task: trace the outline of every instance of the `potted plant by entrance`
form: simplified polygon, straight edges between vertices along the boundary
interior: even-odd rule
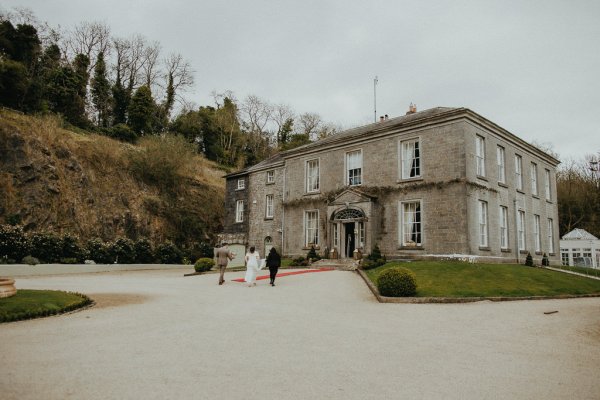
[[[17,291],[15,286],[14,285],[15,282],[14,279],[6,277],[0,277],[0,298],[3,298],[10,297],[16,294]]]

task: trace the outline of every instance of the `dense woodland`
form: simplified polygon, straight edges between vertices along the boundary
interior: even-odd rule
[[[336,132],[340,128],[324,122],[317,113],[298,114],[285,104],[274,104],[251,94],[240,102],[231,91],[213,92],[214,104],[197,107],[190,104],[185,97],[185,92],[194,85],[194,70],[181,54],[163,54],[160,43],[150,41],[137,34],[125,39],[113,36],[108,25],[95,22],[83,22],[69,30],[60,31],[38,21],[29,10],[17,10],[0,15],[0,105],[27,113],[53,113],[61,115],[66,122],[76,127],[101,133],[123,141],[135,142],[138,138],[150,135],[173,134],[182,135],[197,147],[198,153],[221,164],[238,168],[258,162],[279,150],[295,147]]]
[[[113,36],[108,25],[95,22],[83,22],[69,30],[59,31],[40,21],[28,10],[14,10],[0,15],[0,105],[29,114],[58,114],[65,123],[82,131],[99,133],[122,141],[134,143],[144,136],[180,135],[194,147],[197,153],[227,168],[239,168],[256,163],[281,150],[289,149],[335,133],[341,128],[327,123],[314,113],[298,114],[287,105],[276,104],[252,95],[239,101],[231,91],[213,92],[213,105],[193,106],[185,98],[186,91],[194,85],[194,71],[182,55],[174,53],[165,55],[159,42],[152,42],[137,34],[125,39]],[[600,238],[600,175],[589,167],[596,167],[593,156],[587,155],[584,159],[561,165],[557,179],[557,185],[561,236],[574,228],[583,228]]]

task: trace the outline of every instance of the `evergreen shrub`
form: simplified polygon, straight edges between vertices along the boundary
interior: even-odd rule
[[[525,265],[527,266],[534,267],[533,258],[530,252],[528,252],[528,253],[525,260]]]
[[[303,257],[298,257],[291,260],[290,266],[308,266],[309,264],[309,260],[308,260]]]
[[[22,227],[18,226],[4,225],[0,225],[0,257],[7,261],[10,259],[15,260],[20,260],[29,254],[30,243]]]
[[[546,253],[544,253],[542,259],[542,266],[549,266],[549,259]]]
[[[108,252],[110,259],[114,262],[122,264],[127,264],[134,263],[136,258],[135,256],[134,243],[130,239],[121,237],[110,243],[107,247]]]
[[[182,255],[180,249],[176,245],[169,241],[165,242],[156,247],[156,257],[159,262],[163,264],[180,264],[182,259]]]
[[[26,256],[21,260],[22,264],[35,265],[39,264],[40,263],[38,259],[32,256]]]
[[[38,232],[30,235],[31,255],[46,263],[58,263],[62,257],[63,251],[63,241],[61,237],[51,232]]]
[[[134,245],[135,261],[137,263],[148,264],[154,262],[154,255],[152,246],[149,240],[143,238],[136,241]]]
[[[410,270],[399,267],[393,267],[382,272],[377,279],[377,287],[381,296],[396,297],[403,297],[414,296],[416,293],[417,285],[415,275]]]
[[[215,263],[213,259],[209,258],[201,258],[196,261],[196,262],[194,266],[195,271],[198,272],[204,272],[208,271],[213,267]]]
[[[99,264],[106,264],[111,263],[111,258],[109,254],[108,247],[101,239],[89,239],[86,245],[87,254],[88,258]]]
[[[75,259],[75,264],[79,261],[83,261],[85,259],[86,253],[84,249],[80,246],[79,241],[79,237],[72,234],[66,233],[61,236],[61,259]]]
[[[307,252],[306,260],[310,261],[308,262],[313,261],[320,260],[321,258],[316,252],[316,250],[314,246],[311,246],[311,247],[308,253]]]

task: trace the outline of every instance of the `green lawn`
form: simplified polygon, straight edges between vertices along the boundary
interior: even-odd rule
[[[88,297],[80,294],[49,290],[32,290],[20,289],[14,296],[6,298],[0,298],[0,322],[6,322],[40,317],[57,314],[73,310],[84,306],[92,302]]]
[[[527,267],[520,265],[498,264],[475,264],[447,261],[417,261],[415,262],[391,262],[372,270],[365,271],[370,280],[376,284],[377,276],[386,269],[396,266],[407,268],[415,273],[417,282],[417,297],[492,297],[549,296],[570,294],[574,295],[585,294],[600,294],[600,280],[596,280],[538,268]]]

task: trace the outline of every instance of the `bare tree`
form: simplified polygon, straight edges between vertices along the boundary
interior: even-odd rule
[[[160,52],[160,43],[154,42],[145,46],[142,53],[142,69],[144,77],[144,84],[151,88],[156,85],[160,73],[157,69]]]
[[[72,58],[78,54],[84,54],[89,58],[90,62],[87,73],[90,73],[96,65],[97,55],[101,52],[106,56],[110,54],[111,46],[110,29],[106,24],[98,22],[82,22],[69,32],[65,42],[67,53]]]
[[[165,107],[167,114],[169,113],[180,92],[185,90],[193,85],[194,81],[193,76],[193,71],[189,63],[179,54],[172,53],[169,57],[164,60],[165,67],[166,93]]]
[[[323,122],[321,118],[318,114],[314,113],[304,113],[299,116],[297,123],[297,129],[300,131],[297,133],[308,135],[310,140],[314,140],[318,138],[318,133],[321,126]]]
[[[274,106],[272,117],[277,129],[276,136],[277,143],[279,144],[288,140],[283,137],[286,133],[284,131],[289,121],[293,121],[295,118],[295,114],[289,105],[283,104],[279,104]]]
[[[250,133],[256,134],[262,137],[269,137],[269,134],[265,128],[271,122],[274,108],[266,101],[261,99],[257,96],[249,94],[240,106],[241,119],[246,130]]]

